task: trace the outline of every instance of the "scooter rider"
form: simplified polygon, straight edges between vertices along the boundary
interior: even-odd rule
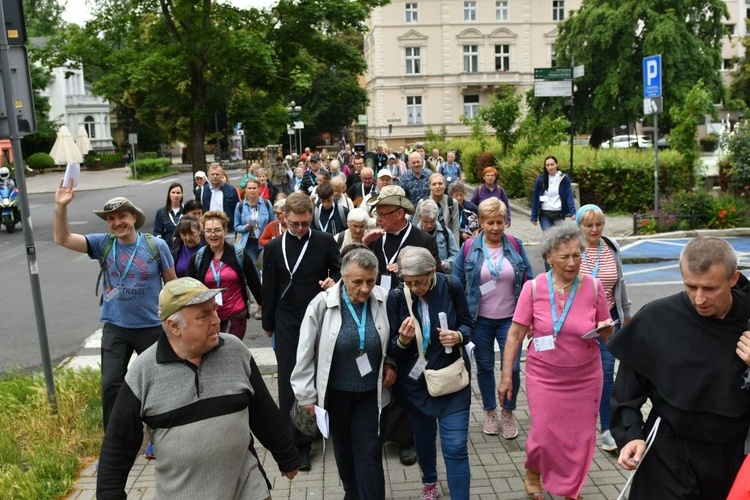
[[[0,189],[4,189],[9,186],[11,190],[15,189],[16,187],[14,180],[10,177],[10,170],[6,167],[0,167]]]

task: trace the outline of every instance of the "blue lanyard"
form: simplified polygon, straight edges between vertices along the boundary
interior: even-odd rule
[[[138,249],[141,238],[141,233],[138,233],[137,239],[132,253],[128,262],[127,263],[123,273],[121,275],[117,269],[117,256],[116,247],[117,241],[116,237],[113,241],[112,249],[114,262],[114,269],[117,273],[119,277],[118,288],[122,286],[123,282],[125,279],[133,262]]]
[[[421,321],[422,321],[423,351],[426,358],[426,353],[430,342],[431,322],[429,316],[429,308],[427,314],[422,314],[422,309],[421,304],[423,299],[419,298],[417,305],[417,311],[419,312]]]
[[[486,245],[485,239],[483,234],[481,239],[485,260],[487,264],[488,269],[494,281],[497,282],[501,273],[503,264],[503,250],[502,246],[497,262],[493,262],[490,255],[488,247]]]
[[[574,279],[572,289],[567,301],[563,310],[562,316],[558,319],[555,301],[552,274],[551,269],[547,274],[548,285],[552,316],[553,321],[554,337],[557,337],[564,323],[576,293],[578,282],[578,275]]]
[[[591,275],[595,278],[597,277],[601,258],[602,250],[602,241],[600,237],[598,245],[598,252],[596,265],[591,273]],[[587,254],[586,250],[585,252],[584,250],[583,256],[583,260],[587,262],[588,264]]]
[[[364,349],[365,345],[365,332],[367,312],[369,304],[369,298],[363,305],[361,319],[358,320],[355,310],[348,296],[345,285],[343,287],[343,297],[351,315],[357,326],[360,341],[359,342],[359,349],[361,353]]]
[[[220,287],[220,276],[221,270],[223,266],[223,264],[219,259],[218,272],[216,269],[214,265],[214,260],[212,259],[211,263],[210,261],[210,266],[217,288]]]

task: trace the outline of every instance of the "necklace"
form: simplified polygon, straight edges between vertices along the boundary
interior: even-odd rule
[[[559,285],[555,279],[556,288],[557,302],[557,309],[563,310],[565,306],[566,300],[566,289],[575,281],[575,277],[564,285],[560,284]]]

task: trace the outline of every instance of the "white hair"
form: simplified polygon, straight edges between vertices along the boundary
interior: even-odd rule
[[[166,334],[170,334],[168,323],[170,321],[176,323],[179,328],[187,328],[187,321],[182,314],[180,309],[174,313],[164,320],[162,322],[162,327]]]
[[[353,209],[348,213],[347,217],[347,221],[352,222],[350,221],[357,222],[362,222],[366,223],[369,221],[370,217],[366,210],[358,207]]]

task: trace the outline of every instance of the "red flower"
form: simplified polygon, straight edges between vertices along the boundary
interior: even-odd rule
[[[725,209],[723,209],[719,211],[717,215],[718,215],[719,218],[723,219],[725,218],[727,214],[727,210]]]

